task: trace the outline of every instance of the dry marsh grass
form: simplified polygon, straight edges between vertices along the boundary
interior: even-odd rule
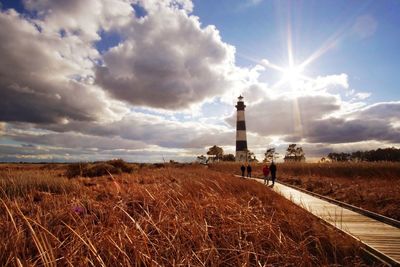
[[[386,162],[333,162],[331,163],[282,163],[277,165],[278,170],[277,173],[278,180],[298,186],[313,192],[321,194],[353,205],[358,206],[395,219],[400,220],[400,163]],[[240,166],[236,163],[213,164],[212,168],[223,172],[240,174]],[[261,176],[262,164],[253,165],[253,174]]]
[[[100,266],[260,266],[362,266],[358,244],[320,223],[317,219],[257,182],[244,180],[196,165],[173,167],[167,166],[159,168],[143,168],[131,174],[90,178],[67,179],[62,175],[65,170],[58,169],[54,170],[35,168],[14,170],[10,167],[0,169],[0,265],[37,266],[54,266],[58,265],[83,266],[91,265]]]

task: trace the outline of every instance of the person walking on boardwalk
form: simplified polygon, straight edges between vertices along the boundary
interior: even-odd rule
[[[269,169],[271,173],[272,186],[274,185],[276,178],[276,174],[277,168],[274,162],[272,161],[271,165],[270,165]]]
[[[242,163],[241,169],[240,167],[241,170],[242,176],[244,179],[245,169],[246,169],[244,165]]]
[[[263,169],[262,169],[264,177],[264,184],[268,185],[269,183],[269,181],[268,176],[270,171],[268,165],[266,165],[266,167],[265,165]]]
[[[249,163],[247,166],[247,177],[251,178],[251,175],[252,169]]]

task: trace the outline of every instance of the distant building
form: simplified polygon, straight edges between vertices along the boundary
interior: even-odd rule
[[[246,162],[247,160],[248,149],[247,148],[247,139],[246,132],[245,115],[244,113],[246,105],[245,107],[243,100],[243,96],[239,95],[237,104],[235,107],[237,108],[237,112],[236,143],[236,157],[235,157],[237,162]]]

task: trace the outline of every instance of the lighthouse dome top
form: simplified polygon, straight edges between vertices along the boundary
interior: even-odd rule
[[[243,112],[246,106],[245,104],[244,106],[243,97],[241,94],[238,98],[238,101],[236,106],[234,106],[238,109],[236,110],[243,110]]]

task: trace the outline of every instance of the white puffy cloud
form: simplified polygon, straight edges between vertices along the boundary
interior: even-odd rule
[[[30,10],[35,11],[42,20],[38,21],[39,25],[43,25],[44,31],[50,31],[57,32],[62,30],[68,35],[76,35],[85,40],[96,40],[101,38],[98,34],[100,29],[108,30],[126,25],[129,21],[133,11],[130,1],[122,0],[87,0],[83,1],[79,0],[60,1],[46,0],[24,0],[25,7]]]
[[[334,89],[347,89],[349,88],[348,79],[348,75],[344,73],[338,75],[334,75],[322,76],[324,77],[319,76],[311,82],[313,83],[312,87],[316,90],[324,90],[326,91]]]
[[[161,7],[166,8],[170,8],[180,10],[182,10],[188,13],[192,12],[194,6],[192,0],[134,0],[134,2],[144,7],[149,13],[158,12],[159,8]]]
[[[154,1],[143,1],[144,8],[149,8],[150,10],[147,16],[143,18],[132,20],[128,27],[123,31],[124,41],[104,54],[104,66],[98,67],[96,74],[96,83],[115,97],[134,105],[146,106],[174,110],[187,108],[194,104],[200,103],[206,99],[223,94],[233,86],[232,82],[236,69],[234,62],[234,55],[235,49],[222,41],[218,31],[215,27],[209,26],[202,28],[198,17],[191,15],[180,9],[170,7]]]

